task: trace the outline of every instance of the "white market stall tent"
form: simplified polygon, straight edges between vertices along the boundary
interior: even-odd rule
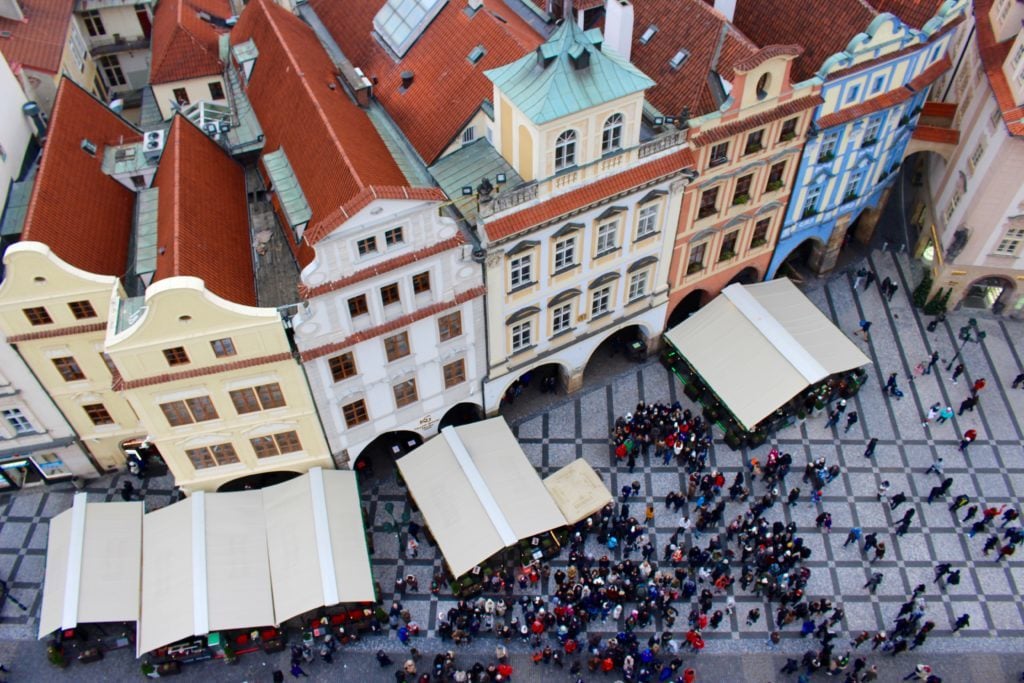
[[[453,575],[461,576],[505,548],[512,547],[520,541],[571,524],[557,501],[529,461],[504,419],[499,417],[456,427],[445,427],[439,434],[396,462],[413,499],[419,508]],[[612,495],[604,488],[609,500]]]
[[[598,474],[586,460],[580,458],[545,478],[543,482],[565,518],[568,524],[574,524],[596,513],[613,501],[613,496]]]
[[[266,489],[227,493],[195,493],[188,499],[144,515],[141,503],[86,503],[85,494],[77,494],[73,508],[52,519],[39,637],[84,622],[138,621],[137,651],[139,655],[194,635],[272,625],[320,607],[376,601],[354,471],[313,469],[304,475]],[[74,590],[81,594],[77,613],[66,607]],[[75,522],[85,528],[76,551]],[[135,515],[134,537],[128,519],[128,509]]]
[[[733,284],[725,288],[719,296],[683,322],[665,333],[665,338],[704,381],[745,429],[752,430],[763,420],[804,390],[833,375],[859,368],[870,363],[866,355],[786,277],[750,285]]]

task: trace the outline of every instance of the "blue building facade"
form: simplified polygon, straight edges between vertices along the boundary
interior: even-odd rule
[[[862,219],[857,232],[859,239],[869,238],[905,154],[930,86],[949,68],[948,45],[968,3],[963,0],[948,0],[921,30],[910,28],[890,13],[879,14],[866,29],[851,40],[846,50],[829,57],[815,76],[823,80],[822,95],[824,102],[815,111],[811,135],[805,145],[775,252],[766,274],[766,280],[775,277],[780,266],[795,252],[806,256],[812,270],[821,273],[833,268],[850,226]]]

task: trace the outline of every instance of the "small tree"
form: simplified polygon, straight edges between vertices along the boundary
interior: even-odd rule
[[[937,315],[945,311],[945,307],[943,301],[944,288],[939,288],[931,299],[924,307],[924,313],[931,315]],[[945,298],[948,302],[948,293]]]
[[[922,309],[926,306],[933,282],[930,272],[926,271],[922,280],[915,289],[913,293],[913,302],[916,307]]]

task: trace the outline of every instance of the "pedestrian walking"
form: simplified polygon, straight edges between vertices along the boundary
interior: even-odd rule
[[[867,277],[868,271],[866,268],[862,267],[856,271],[856,276],[854,280],[853,286],[853,290],[857,290]]]
[[[949,510],[953,512],[967,505],[969,501],[968,495],[963,494],[958,494],[954,499],[950,505]]]
[[[891,277],[886,276],[880,283],[879,288],[882,296],[887,296],[890,287],[892,283]]]
[[[977,397],[980,391],[984,389],[986,385],[986,381],[985,378],[978,378],[974,383],[972,387],[971,392],[973,397]]]
[[[888,480],[884,480],[879,484],[877,494],[877,498],[879,502],[883,500],[883,498],[887,498],[887,493],[891,485]]]
[[[968,508],[964,518],[960,521],[965,522],[970,520],[977,514],[979,507],[978,505],[973,505]]]
[[[1019,518],[1019,511],[1015,508],[1009,508],[1002,513],[1003,524],[999,525],[1003,528],[1005,528],[1007,524],[1011,523]]]
[[[887,295],[887,302],[891,302],[893,297],[899,288],[898,284],[894,281],[891,281],[886,293]]]
[[[866,553],[872,549],[877,547],[878,544],[877,533],[872,532],[865,535],[864,538],[864,543],[863,552]]]
[[[903,680],[911,680],[915,679],[925,681],[932,675],[932,668],[925,664],[918,664],[912,672],[903,678]]]
[[[958,379],[963,373],[965,369],[963,364],[961,363],[955,366],[952,374],[951,379],[954,384],[958,384]]]
[[[869,592],[873,594],[882,581],[884,577],[881,572],[874,572],[868,580],[863,587],[869,590]]]
[[[894,510],[900,505],[904,503],[907,499],[906,493],[901,491],[892,497],[890,503],[890,509]]]
[[[862,528],[854,526],[856,527],[851,528],[845,541],[842,547],[845,547],[851,543],[856,543],[860,540],[862,532]]]
[[[987,538],[985,543],[983,547],[983,553],[986,557],[992,550],[997,548],[999,544],[999,535],[993,534]]]
[[[972,395],[964,399],[960,404],[958,412],[958,416],[962,416],[965,411],[969,411],[973,412],[978,400],[976,396]]]
[[[952,630],[954,633],[970,625],[970,616],[967,612],[957,618],[953,629]]]
[[[939,353],[937,350],[932,352],[930,356],[924,372],[924,374],[931,374],[932,370],[939,360]]]
[[[949,420],[953,415],[954,413],[951,406],[946,406],[941,410],[939,415],[936,421],[938,424],[942,424]]]
[[[124,480],[120,492],[121,499],[125,502],[129,502],[135,499],[136,495],[133,483],[128,480]]]
[[[938,583],[942,577],[946,575],[950,571],[952,567],[949,562],[944,562],[936,565],[934,569],[935,575],[933,583]]]
[[[897,384],[897,372],[891,372],[885,384],[885,388],[888,392],[890,396],[893,396],[898,389]]]
[[[302,668],[298,661],[292,661],[290,672],[293,677],[297,679],[301,677],[310,677]]]
[[[874,549],[874,556],[871,561],[871,563],[884,559],[886,552],[886,544],[883,542],[878,542]]]
[[[966,454],[966,449],[972,442],[976,440],[977,436],[976,430],[972,429],[968,429],[964,434],[964,435],[960,442],[959,449],[962,453]]]
[[[961,578],[961,571],[959,568],[948,573],[945,580],[945,584],[952,585],[959,585]]]
[[[843,433],[848,433],[852,426],[858,422],[859,418],[857,411],[851,411],[847,416],[846,425]]]
[[[1014,389],[1024,386],[1024,372],[1020,372],[1014,379],[1012,382],[1011,388]]]
[[[865,458],[871,458],[874,454],[878,441],[877,437],[872,437],[869,441],[865,450],[864,455]]]
[[[760,609],[755,607],[749,611],[746,620],[746,625],[749,626],[756,624],[760,617]]]
[[[922,427],[927,428],[929,423],[933,420],[937,419],[941,411],[941,403],[935,403],[929,407],[928,411],[922,421]]]
[[[929,474],[933,472],[940,476],[943,474],[944,460],[942,457],[938,457],[936,461],[926,470],[925,474]]]
[[[864,340],[865,342],[869,341],[869,331],[872,325],[871,321],[865,320],[861,320],[859,323],[859,332]]]

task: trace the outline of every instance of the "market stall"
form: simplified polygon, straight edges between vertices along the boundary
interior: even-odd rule
[[[613,496],[598,474],[586,460],[579,458],[544,479],[544,484],[569,525],[574,524],[596,513],[613,501]]]

